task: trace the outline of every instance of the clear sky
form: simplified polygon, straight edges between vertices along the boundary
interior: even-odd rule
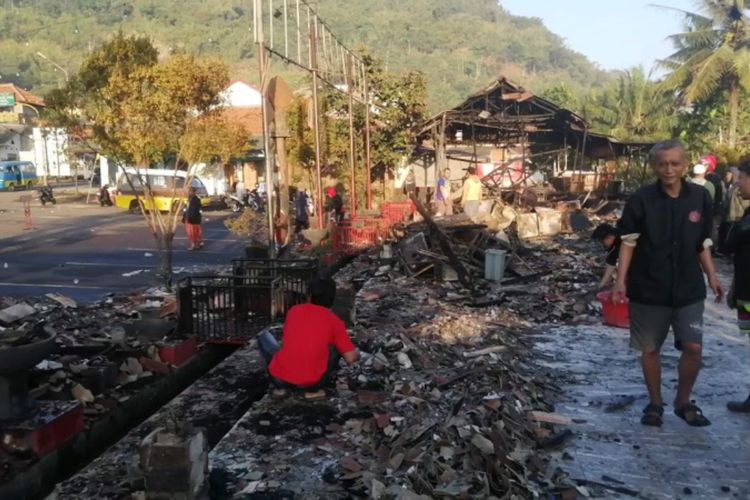
[[[647,72],[652,68],[654,61],[669,55],[672,48],[667,36],[681,31],[681,18],[678,13],[652,6],[656,4],[679,8],[690,11],[696,11],[696,0],[499,0],[500,5],[512,14],[521,16],[541,18],[548,29],[564,39],[568,47],[583,54],[604,69],[625,69],[642,63]]]

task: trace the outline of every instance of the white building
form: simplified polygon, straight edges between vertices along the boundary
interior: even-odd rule
[[[12,84],[0,84],[0,161],[9,160],[31,161],[35,164],[38,176],[69,177],[76,173],[71,168],[68,158],[68,139],[64,129],[40,128],[35,126],[41,108],[44,108],[44,100]]]
[[[233,82],[225,89],[220,93],[221,103],[221,107],[226,108],[260,108],[262,104],[262,96],[260,91],[254,86],[248,83],[239,80]]]

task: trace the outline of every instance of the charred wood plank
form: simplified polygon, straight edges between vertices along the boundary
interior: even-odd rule
[[[442,252],[448,257],[452,266],[456,272],[459,280],[464,287],[471,289],[472,285],[469,279],[469,275],[465,267],[453,251],[449,240],[434,221],[428,210],[427,211],[415,194],[411,194],[411,198],[420,214],[424,219],[430,230],[436,237]]]

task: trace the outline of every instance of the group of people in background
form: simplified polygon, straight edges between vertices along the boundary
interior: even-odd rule
[[[457,190],[453,190],[451,178],[451,170],[447,168],[440,172],[435,187],[432,197],[435,217],[450,216],[454,214],[454,202],[458,202],[466,215],[473,216],[479,212],[480,205],[483,199],[483,185],[477,173],[476,168],[472,166],[467,169],[461,188]],[[414,172],[410,170],[407,174],[404,183],[404,193],[410,198],[415,195],[417,190]]]
[[[739,172],[738,167],[728,167],[721,176],[717,170],[717,159],[713,154],[702,157],[700,162],[692,167],[692,175],[687,181],[704,187],[708,192],[709,196],[713,203],[714,211],[712,230],[712,239],[715,243],[713,250],[714,254],[722,254],[727,253],[727,237],[732,226],[741,219],[745,211],[750,205],[750,201],[743,199],[738,188]]]
[[[691,426],[710,426],[710,421],[690,398],[702,361],[704,303],[708,284],[719,302],[723,299],[724,291],[713,265],[712,254],[724,254],[733,257],[734,269],[733,281],[727,296],[727,306],[737,310],[739,330],[750,337],[750,160],[728,169],[723,176],[718,176],[716,157],[708,155],[690,169],[692,176],[688,177],[687,149],[677,140],[656,144],[648,157],[657,181],[640,189],[629,198],[616,227],[604,224],[596,228],[591,237],[601,242],[606,252],[606,267],[599,288],[613,287],[612,301],[618,304],[629,298],[630,320],[630,346],[641,352],[642,368],[650,403],[644,408],[641,423],[648,426],[662,426],[664,409],[661,391],[661,350],[671,328],[674,335],[675,347],[681,351],[677,392],[673,404],[674,413]],[[730,411],[750,413],[750,396],[743,401],[728,402],[727,406]]]
[[[310,217],[314,215],[315,211],[313,199],[308,190],[297,190],[294,204],[295,216],[295,234],[299,234],[304,230],[310,228]],[[328,187],[325,191],[325,198],[323,210],[329,221],[340,223],[344,217],[344,208],[343,199],[335,187]]]

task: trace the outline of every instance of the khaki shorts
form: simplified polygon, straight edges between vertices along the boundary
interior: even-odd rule
[[[740,329],[741,333],[750,336],[750,301],[743,301],[737,300],[738,320],[738,325]]]
[[[435,200],[435,206],[436,214],[445,216],[453,214],[453,204],[451,200],[445,201]]]
[[[671,326],[674,333],[675,345],[690,343],[702,345],[704,300],[690,305],[678,308],[663,306],[648,305],[630,302],[629,306],[630,326],[630,347],[643,352],[653,352],[660,351],[667,337]]]

